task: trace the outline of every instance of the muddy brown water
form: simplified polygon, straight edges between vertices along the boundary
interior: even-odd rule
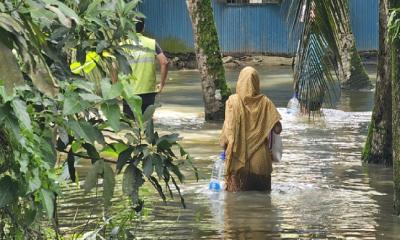
[[[282,161],[274,164],[274,171],[272,177],[272,192],[212,193],[207,190],[208,182],[213,161],[221,150],[218,146],[218,139],[221,123],[204,123],[201,90],[198,71],[174,71],[169,74],[170,78],[164,92],[156,99],[163,105],[155,114],[156,127],[163,132],[179,132],[183,138],[182,143],[194,158],[196,164],[204,178],[197,182],[190,171],[186,171],[186,181],[180,186],[188,206],[185,210],[180,206],[178,198],[168,200],[166,205],[161,201],[156,193],[148,193],[145,197],[146,204],[151,204],[151,209],[148,215],[140,218],[140,223],[131,228],[138,239],[400,239],[400,218],[393,215],[392,201],[393,197],[392,170],[384,167],[363,165],[360,158],[363,145],[365,141],[373,103],[373,91],[344,92],[339,103],[335,109],[326,109],[311,121],[308,117],[299,117],[288,114],[285,107],[292,94],[291,89],[291,71],[290,67],[281,67],[259,68],[262,92],[273,100],[281,113],[284,129],[282,133],[284,149]],[[77,225],[78,220],[84,222],[97,214],[90,206],[101,203],[91,195],[87,196],[71,187],[64,189],[60,211],[62,229],[66,231]],[[229,84],[234,86],[239,70],[231,70],[226,73]],[[375,70],[373,66],[368,66],[371,79],[375,79]],[[85,163],[80,164],[81,174],[84,175]],[[112,201],[116,204],[123,199],[118,197]],[[123,208],[119,211],[129,211],[129,208]]]

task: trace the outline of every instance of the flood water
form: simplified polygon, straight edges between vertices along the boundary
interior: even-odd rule
[[[393,191],[392,186],[392,169],[378,166],[364,166],[360,158],[361,151],[365,141],[373,103],[373,91],[344,92],[336,109],[325,109],[321,116],[316,116],[311,120],[307,117],[297,117],[287,114],[285,107],[291,96],[291,67],[281,67],[259,68],[262,90],[276,104],[283,118],[282,122],[284,129],[282,135],[284,148],[282,161],[274,164],[274,171],[272,177],[272,192],[210,193],[207,188],[213,160],[217,158],[220,149],[218,142],[221,124],[203,122],[203,108],[199,75],[197,71],[176,71],[169,74],[170,79],[163,93],[157,99],[163,105],[155,114],[156,127],[162,132],[179,132],[183,138],[181,142],[194,159],[204,178],[197,182],[191,172],[186,171],[186,181],[181,187],[187,206],[186,210],[181,207],[178,198],[169,199],[165,205],[154,192],[145,196],[145,204],[151,204],[153,209],[146,217],[142,217],[139,225],[134,228],[137,239],[400,239],[400,218],[392,214]],[[81,197],[73,197],[68,189],[65,189],[60,215],[66,220],[74,217],[75,206],[83,201]],[[226,76],[231,87],[235,85],[239,70],[229,70]],[[369,67],[370,78],[375,79],[375,68]],[[94,204],[89,196],[86,203]],[[63,223],[64,228],[72,227],[67,223]]]

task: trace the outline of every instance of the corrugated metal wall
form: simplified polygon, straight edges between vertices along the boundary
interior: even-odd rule
[[[379,0],[351,0],[350,10],[351,14],[352,27],[353,33],[355,37],[357,47],[359,51],[366,51],[377,50],[379,46]]]
[[[220,4],[213,1],[214,12],[221,48],[224,53],[264,53],[278,55],[292,54],[294,52],[297,40],[293,38],[289,38],[288,27],[282,16],[280,5],[273,4],[255,5],[230,5]],[[186,7],[186,0],[144,0],[140,9],[147,16],[146,25],[146,32],[157,40],[165,50],[173,52],[187,52],[193,50],[193,39],[191,23]],[[356,40],[357,47],[361,51],[377,50],[378,46],[378,0],[351,0],[351,17],[353,30]]]
[[[294,50],[293,43],[293,39],[289,39],[288,26],[282,16],[280,5],[275,4],[265,5],[236,5],[232,6],[220,4],[214,4],[214,13],[221,45],[223,52],[234,53],[238,52],[253,53],[286,54],[291,54]]]
[[[140,7],[140,11],[146,15],[145,33],[157,39],[163,49],[175,52],[181,52],[192,51],[194,46],[191,22],[186,5],[186,0],[144,0]]]

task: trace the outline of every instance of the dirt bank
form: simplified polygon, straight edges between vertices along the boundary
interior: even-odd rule
[[[250,56],[244,55],[242,56],[223,56],[223,63],[226,68],[236,68],[246,66],[258,66],[262,65],[269,66],[275,66],[292,65],[292,58],[273,56]],[[194,53],[176,54],[172,54],[166,53],[166,54],[170,61],[170,65],[171,69],[179,70],[182,69],[193,69],[197,68],[196,58]]]
[[[240,68],[246,66],[291,66],[293,58],[291,57],[274,56],[258,55],[247,55],[235,56],[227,55],[223,57],[224,68]],[[196,57],[194,53],[173,54],[167,53],[166,54],[170,61],[170,67],[172,70],[189,69],[196,69],[197,67]],[[376,53],[370,52],[365,53],[359,53],[364,63],[368,65],[372,65],[376,64]]]

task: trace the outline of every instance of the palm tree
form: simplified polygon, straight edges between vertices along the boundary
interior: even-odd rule
[[[388,4],[388,0],[380,0],[379,13],[379,50],[376,87],[374,108],[373,110],[371,123],[369,127],[368,136],[362,157],[365,162],[372,163],[383,164],[387,166],[392,166],[392,103],[391,105],[392,98],[391,89],[390,53],[387,34],[388,30],[388,17],[389,11]]]
[[[214,20],[213,11],[210,0],[187,0],[187,6],[191,18],[194,37],[196,57],[201,75],[201,78],[203,97],[205,104],[205,120],[224,120],[225,102],[230,94],[230,90],[227,86],[225,79],[225,73],[221,57],[218,38]]]
[[[301,106],[309,111],[318,110],[321,108],[323,102],[332,104],[339,98],[340,92],[340,88],[353,89],[359,89],[372,86],[370,82],[355,47],[355,42],[351,30],[349,14],[348,0],[321,0],[317,1],[311,0],[283,0],[283,7],[287,13],[288,21],[292,27],[299,30],[300,34],[299,46],[296,58],[295,71],[295,90],[300,101]]]
[[[325,98],[326,93],[336,93],[329,89],[335,89],[336,84],[330,73],[335,72],[336,76],[340,78],[340,64],[336,65],[334,59],[340,57],[340,42],[343,37],[340,33],[347,21],[346,13],[348,4],[346,0],[322,0],[318,1],[308,0],[300,0],[296,1],[284,0],[284,5],[287,9],[288,15],[293,25],[298,25],[299,16],[303,16],[304,23],[301,29],[301,36],[295,72],[295,86],[301,100],[304,95],[303,107],[311,108],[313,103],[318,102],[318,97]],[[400,0],[380,0],[380,45],[378,67],[378,79],[376,89],[375,105],[372,118],[372,122],[369,130],[368,139],[363,155],[364,160],[368,162],[377,162],[389,164],[392,158],[394,171],[394,206],[396,215],[400,215]],[[333,100],[332,95],[328,95],[328,100]]]

